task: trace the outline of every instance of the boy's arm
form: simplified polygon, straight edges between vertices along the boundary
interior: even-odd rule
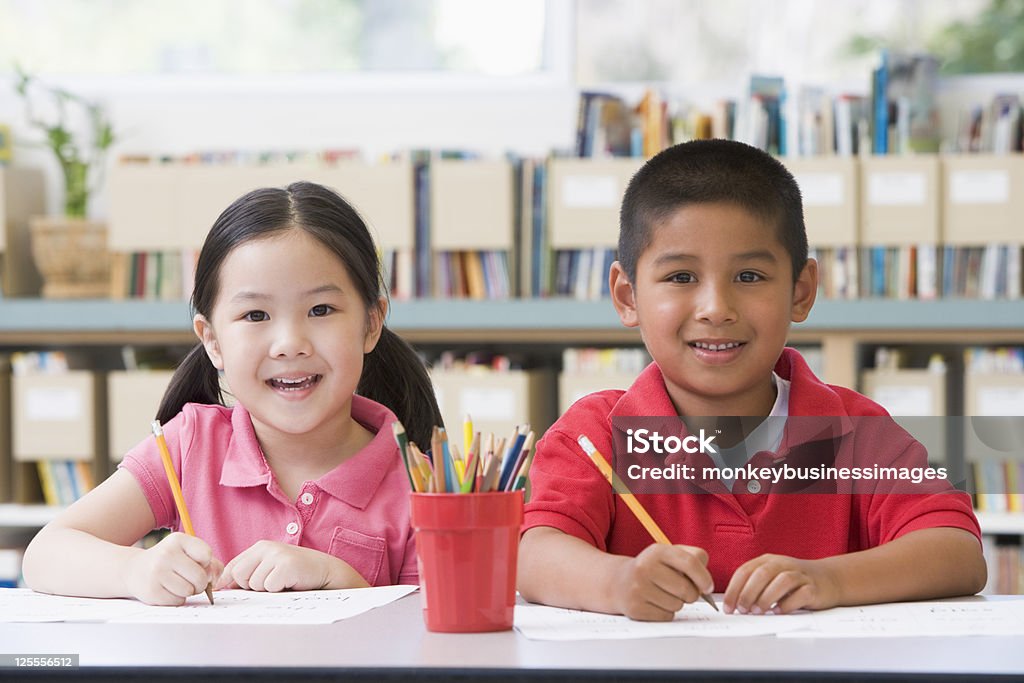
[[[945,527],[915,530],[880,546],[848,554],[815,560],[804,560],[778,555],[763,555],[744,564],[734,574],[725,593],[725,612],[765,613],[771,610],[786,613],[802,608],[819,609],[841,606],[939,598],[973,594],[985,587],[987,571],[979,542],[973,534],[963,529]]]
[[[523,597],[529,601],[569,608],[624,615],[637,620],[667,621],[687,603],[698,601],[701,592],[711,592],[714,584],[706,568],[707,554],[701,549],[687,546],[651,544],[636,557],[613,555],[600,550],[582,540],[551,527],[533,527],[523,535],[519,550],[518,587]]]

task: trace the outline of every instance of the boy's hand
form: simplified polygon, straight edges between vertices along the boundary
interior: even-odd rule
[[[215,582],[220,575],[223,567],[222,563],[214,557],[211,547],[200,539],[179,532],[168,535],[153,547],[134,555],[125,567],[124,576],[125,585],[130,595],[145,603],[155,605],[183,605],[187,597],[203,592],[211,582]]]
[[[316,550],[262,539],[232,559],[224,568],[219,580],[215,584],[216,588],[240,588],[258,591],[275,592],[286,590],[308,590],[365,587],[369,585],[358,572],[343,560]]]
[[[726,613],[738,612],[742,614],[788,613],[801,609],[825,609],[839,605],[839,586],[834,576],[820,561],[798,559],[782,555],[764,554],[741,565],[733,575],[724,595],[723,606]]]
[[[683,605],[700,599],[701,592],[712,592],[713,580],[706,567],[708,556],[703,549],[692,546],[653,544],[624,564],[613,580],[613,591],[618,600],[618,611],[632,619],[647,621],[670,621]]]

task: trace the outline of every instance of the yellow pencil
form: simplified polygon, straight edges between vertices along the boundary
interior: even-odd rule
[[[183,496],[178,478],[176,474],[159,420],[153,420],[152,425],[152,430],[160,450],[165,472],[168,479],[183,528],[187,534],[194,537],[195,533],[191,521]],[[211,605],[214,604],[212,585],[208,583],[205,592]]]
[[[620,495],[622,499],[648,532],[657,543],[671,545],[671,542],[645,509],[616,474],[604,457],[585,435],[580,435],[577,440],[581,447],[612,486],[614,491]],[[702,593],[700,597],[717,611],[719,611],[714,601],[708,594]]]
[[[473,438],[473,425],[471,417],[468,413],[465,416],[463,426],[463,431],[464,441],[463,446],[468,460],[471,449],[471,445]]]

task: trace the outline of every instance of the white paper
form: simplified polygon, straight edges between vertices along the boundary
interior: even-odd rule
[[[993,635],[1024,636],[1024,600],[986,600],[980,599],[968,601],[920,602],[837,608],[808,614],[810,626],[806,631],[779,633],[779,637],[828,637],[833,638],[868,637],[898,637]]]
[[[134,600],[73,598],[36,593],[27,589],[0,589],[0,622],[95,621],[117,623],[285,624],[325,624],[348,618],[387,604],[415,591],[417,586],[399,585],[372,588],[271,593],[236,590],[214,592],[214,604],[210,605],[205,594],[190,597],[185,605],[177,607],[149,606]]]
[[[471,414],[475,420],[514,420],[516,415],[516,395],[514,391],[507,389],[466,388],[461,392],[459,414]]]
[[[26,391],[25,410],[26,418],[31,421],[73,421],[81,419],[84,414],[84,408],[81,393],[75,388],[34,388]]]
[[[583,176],[568,175],[563,180],[561,196],[562,205],[569,208],[616,208],[620,199],[620,192],[616,176]]]
[[[1010,194],[1010,177],[1008,171],[990,170],[960,170],[951,173],[949,179],[949,190],[951,204],[1005,204],[1009,202]]]
[[[1024,416],[1024,387],[982,387],[977,390],[977,402],[979,415],[990,416]]]
[[[923,206],[926,201],[926,178],[924,174],[916,172],[877,172],[869,174],[868,185],[868,203],[877,206]]]
[[[934,416],[932,388],[926,387],[889,385],[876,387],[873,392],[871,398],[884,407],[892,416]]]
[[[717,613],[707,604],[699,602],[683,607],[672,622],[644,622],[631,620],[627,617],[536,605],[516,605],[513,625],[524,637],[535,640],[583,640],[632,639],[689,636],[712,637],[733,637],[771,635],[800,628],[806,623],[806,612],[787,615],[746,615]]]
[[[840,173],[819,172],[808,172],[795,175],[801,191],[804,206],[842,206],[844,199],[843,177]]]

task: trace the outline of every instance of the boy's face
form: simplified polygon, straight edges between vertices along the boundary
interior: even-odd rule
[[[805,321],[814,301],[817,285],[816,261],[810,260],[794,285],[790,256],[778,238],[777,229],[741,207],[726,202],[684,206],[651,227],[651,242],[638,259],[635,282],[630,282],[617,261],[610,272],[612,298],[624,325],[640,329],[646,347],[662,371],[670,397],[681,415],[768,415],[776,397],[769,378],[786,340],[790,323]]]

